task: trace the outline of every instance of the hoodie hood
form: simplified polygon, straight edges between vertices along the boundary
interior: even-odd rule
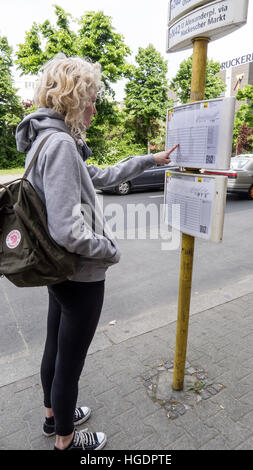
[[[62,132],[66,132],[70,134],[64,122],[64,117],[55,112],[54,110],[46,108],[41,108],[36,111],[28,115],[21,121],[16,130],[16,139],[17,147],[18,151],[26,153],[28,152],[39,134],[41,132],[48,130],[58,130]]]
[[[23,153],[27,153],[31,148],[34,142],[40,133],[46,131],[51,132],[57,130],[60,132],[67,132],[70,136],[70,132],[65,124],[64,117],[52,109],[48,108],[40,108],[32,113],[26,116],[20,123],[17,127],[16,132],[16,142],[18,151]],[[79,138],[76,142],[77,147],[79,152],[84,160],[90,157],[92,153],[91,150],[83,140],[84,139]]]

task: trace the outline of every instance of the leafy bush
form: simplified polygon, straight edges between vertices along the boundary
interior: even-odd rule
[[[17,91],[14,87],[11,73],[12,61],[12,49],[9,45],[6,37],[0,37],[0,168],[13,168],[17,166],[23,166],[25,159],[24,155],[18,152],[16,148],[15,133],[16,126],[23,117],[24,111],[20,98],[17,95]]]

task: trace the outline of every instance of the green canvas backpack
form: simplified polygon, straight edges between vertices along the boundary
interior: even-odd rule
[[[79,255],[69,252],[63,247],[57,244],[51,236],[48,230],[46,208],[33,187],[30,182],[26,179],[43,146],[52,133],[44,138],[39,145],[23,177],[4,184],[0,184],[0,276],[4,276],[15,285],[19,287],[24,287],[43,286],[61,282],[65,280],[75,272]]]

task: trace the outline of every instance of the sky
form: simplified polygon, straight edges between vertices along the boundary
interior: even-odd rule
[[[7,36],[9,43],[15,50],[18,43],[22,43],[26,33],[31,27],[33,22],[43,22],[48,19],[55,24],[54,6],[55,3],[63,8],[75,18],[82,16],[87,11],[91,10],[96,11],[103,10],[105,14],[112,17],[112,23],[116,30],[124,36],[126,44],[130,47],[132,54],[127,60],[133,63],[139,47],[147,47],[151,42],[168,62],[168,79],[174,77],[182,60],[191,55],[193,49],[172,53],[166,53],[166,36],[169,0],[71,0],[44,0],[40,1],[30,0],[1,0],[0,35]],[[221,39],[211,42],[208,47],[208,58],[222,62],[244,55],[253,53],[252,31],[253,27],[253,0],[249,0],[248,23],[236,31]],[[119,83],[116,89],[119,99],[123,95],[124,83]],[[232,0],[238,2],[242,0]]]

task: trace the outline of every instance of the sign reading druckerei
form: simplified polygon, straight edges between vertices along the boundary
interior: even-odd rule
[[[220,66],[220,70],[224,70],[244,64],[253,62],[253,53],[249,53],[251,54],[248,54],[231,59],[228,60],[224,62],[221,62]]]
[[[208,3],[212,2],[214,0],[170,0],[169,9],[169,21],[171,21],[177,19],[186,13],[187,13],[195,8]]]
[[[169,25],[168,32],[167,52],[173,52],[191,48],[192,46],[192,40],[196,37],[207,37],[212,40],[220,38],[234,31],[245,24],[247,22],[248,0],[227,0],[217,1],[217,0],[192,11],[173,23]]]

